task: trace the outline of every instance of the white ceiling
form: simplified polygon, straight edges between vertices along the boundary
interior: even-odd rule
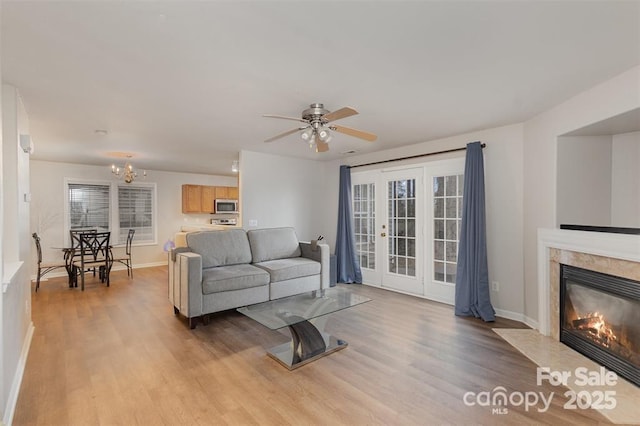
[[[36,146],[35,159],[109,165],[115,152],[132,153],[139,168],[230,175],[230,164],[241,149],[322,160],[344,157],[349,149],[361,153],[425,141],[485,128],[520,122],[640,63],[640,2],[590,1],[529,2],[307,1],[292,2],[168,1],[15,2],[1,1],[1,51],[2,79],[20,89],[29,115],[31,134]],[[350,105],[361,113],[337,123],[379,134],[378,141],[371,143],[343,135],[334,136],[329,153],[315,154],[295,134],[266,145],[262,140],[296,126],[295,122],[260,117],[266,113],[296,116],[312,102],[322,102],[329,111]],[[96,128],[110,131],[106,136],[95,134]]]

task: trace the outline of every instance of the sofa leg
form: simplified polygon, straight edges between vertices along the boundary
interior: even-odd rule
[[[188,318],[189,326],[190,329],[195,329],[199,318],[197,317],[191,317],[193,318]]]
[[[180,311],[179,310],[178,308],[174,306],[174,315],[178,315]]]

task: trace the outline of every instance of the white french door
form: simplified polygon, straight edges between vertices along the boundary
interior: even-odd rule
[[[352,175],[352,195],[355,243],[363,278],[363,282],[369,285],[380,286],[382,277],[380,272],[379,253],[380,238],[377,231],[377,221],[379,217],[379,204],[381,199],[378,193],[378,174],[365,172]]]
[[[425,235],[427,243],[426,247],[425,298],[454,305],[455,299],[455,289],[458,245],[462,214],[463,188],[464,159],[456,159],[436,163],[425,168],[426,194],[428,208],[425,215],[427,223]]]
[[[382,189],[385,193],[382,218],[379,233],[381,237],[382,286],[414,294],[423,294],[423,263],[422,248],[424,244],[423,235],[423,216],[422,212],[424,203],[422,179],[423,172],[421,168],[389,172],[383,172],[382,176],[384,185]]]
[[[464,158],[434,162],[399,169],[356,172],[352,173],[352,191],[355,243],[365,284],[417,295],[449,304],[454,304],[457,260],[457,248],[461,223]]]
[[[352,178],[352,188],[355,240],[364,282],[370,285],[379,286],[414,294],[423,295],[423,213],[423,168],[414,169],[354,174]]]

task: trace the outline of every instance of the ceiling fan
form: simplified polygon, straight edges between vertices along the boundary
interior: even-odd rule
[[[277,135],[264,141],[268,143],[297,132],[301,131],[300,135],[303,141],[308,142],[310,147],[315,146],[317,152],[325,152],[329,150],[328,142],[331,140],[331,131],[342,133],[372,142],[378,137],[374,134],[351,128],[330,123],[337,120],[358,114],[356,110],[350,107],[345,107],[332,112],[325,109],[322,103],[312,103],[308,109],[303,110],[300,118],[268,114],[264,114],[263,117],[284,119],[298,121],[305,124]]]

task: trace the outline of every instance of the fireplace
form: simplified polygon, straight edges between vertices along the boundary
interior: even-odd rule
[[[640,283],[624,278],[566,265],[561,263],[560,276],[560,341],[632,382],[640,387]]]

